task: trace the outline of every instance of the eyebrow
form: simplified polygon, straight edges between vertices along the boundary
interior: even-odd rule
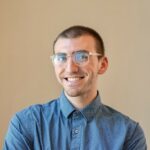
[[[74,52],[88,52],[88,51],[84,49],[80,49],[80,50]]]
[[[75,53],[80,52],[84,52],[88,53],[90,52],[84,49],[79,49],[79,50],[72,52],[72,54]],[[66,55],[68,53],[63,52],[59,52],[54,54],[59,54],[57,55],[62,54]]]

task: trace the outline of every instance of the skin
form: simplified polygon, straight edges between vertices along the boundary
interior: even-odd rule
[[[92,100],[96,97],[97,93],[98,74],[99,75],[103,74],[106,71],[108,66],[108,62],[107,57],[103,57],[99,60],[97,56],[90,56],[88,64],[84,66],[79,66],[74,63],[71,57],[68,57],[67,63],[63,66],[54,66],[56,76],[60,84],[63,86],[65,94],[70,102],[77,108],[80,109],[84,108],[87,105],[92,102]],[[68,38],[59,38],[56,43],[54,47],[55,54],[61,52],[66,53],[69,55],[73,53],[75,51],[82,50],[86,50],[90,52],[96,52],[96,48],[94,39],[92,36],[88,35],[84,35],[79,37],[70,39]]]

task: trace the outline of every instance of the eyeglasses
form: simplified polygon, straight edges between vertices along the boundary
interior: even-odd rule
[[[51,56],[52,60],[54,65],[62,65],[66,64],[68,57],[72,57],[73,62],[79,66],[83,66],[87,64],[89,61],[89,57],[92,56],[101,56],[103,55],[98,53],[94,52],[96,53],[92,52],[89,52],[85,50],[79,50],[81,51],[76,51],[71,54],[72,55],[68,55],[65,53],[57,53]]]

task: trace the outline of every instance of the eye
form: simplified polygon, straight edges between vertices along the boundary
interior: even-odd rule
[[[59,54],[55,54],[54,61],[57,62],[61,63],[66,62],[67,58],[66,54],[64,53],[57,53]]]
[[[75,60],[78,62],[84,62],[88,61],[88,53],[86,52],[77,52],[75,55]]]

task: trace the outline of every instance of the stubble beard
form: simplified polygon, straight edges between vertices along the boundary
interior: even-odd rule
[[[78,97],[82,95],[84,93],[80,90],[76,89],[68,89],[64,88],[65,93],[70,97]]]

